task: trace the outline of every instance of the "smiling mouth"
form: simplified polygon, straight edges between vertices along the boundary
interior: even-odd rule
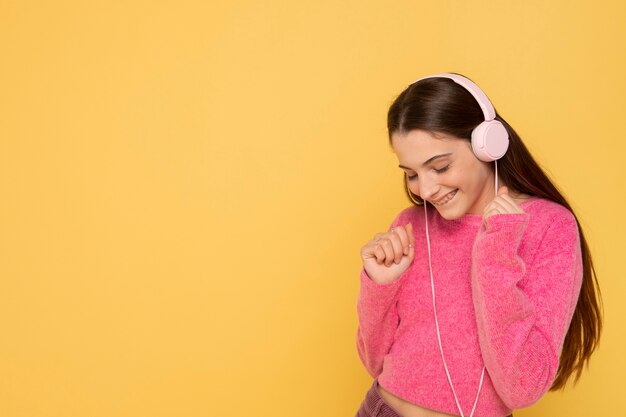
[[[444,197],[437,202],[433,202],[433,205],[438,206],[442,206],[446,204],[448,202],[455,196],[458,191],[458,189],[449,193]]]

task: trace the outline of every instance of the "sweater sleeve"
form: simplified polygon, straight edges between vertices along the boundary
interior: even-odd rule
[[[582,280],[582,265],[579,235],[575,218],[569,211],[543,228],[543,234],[527,265],[518,254],[522,237],[529,221],[529,214],[523,213],[494,215],[487,219],[486,226],[480,230],[473,247],[472,278],[472,291],[478,329],[479,343],[486,368],[496,391],[506,405],[512,409],[526,407],[534,403],[551,387],[557,372],[561,350],[577,302]]]
[[[385,284],[378,284],[371,279],[363,267],[361,267],[360,276],[360,287],[357,302],[357,313],[359,322],[356,339],[357,350],[361,361],[370,375],[375,378],[382,372],[383,362],[384,357],[389,351],[393,343],[395,332],[399,323],[399,318],[397,310],[397,298],[404,277],[411,268],[410,267],[395,281]],[[388,229],[402,224],[402,213],[396,217]]]

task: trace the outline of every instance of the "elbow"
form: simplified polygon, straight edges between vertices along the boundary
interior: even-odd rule
[[[372,355],[368,353],[362,339],[359,337],[357,340],[357,351],[360,359],[369,374],[375,379],[382,371],[382,361],[378,360],[376,355]]]
[[[510,383],[504,386],[496,387],[496,391],[505,405],[512,410],[529,407],[537,402],[549,389],[555,377],[556,368],[549,363],[538,372],[530,373],[524,376],[518,376],[509,378]]]
[[[503,402],[508,408],[512,410],[524,408],[529,407],[538,401],[544,393],[538,395],[534,395],[530,393],[526,393],[525,395],[514,394],[506,396],[501,398]]]

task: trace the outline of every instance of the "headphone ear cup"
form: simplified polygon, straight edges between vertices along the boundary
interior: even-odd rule
[[[494,161],[501,158],[507,151],[509,144],[508,132],[499,120],[492,120],[490,121],[485,121],[480,124],[472,131],[471,140],[472,148],[474,153],[479,160],[486,162]]]

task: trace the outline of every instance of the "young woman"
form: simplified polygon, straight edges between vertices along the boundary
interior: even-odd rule
[[[356,416],[437,417],[455,415],[485,417],[511,416],[513,410],[534,404],[547,391],[563,388],[571,376],[576,382],[598,343],[602,325],[599,291],[591,256],[578,221],[567,202],[532,157],[513,128],[498,115],[481,88],[465,77],[453,73],[428,76],[411,84],[391,105],[388,115],[389,140],[404,173],[404,185],[413,205],[399,213],[386,233],[378,233],[361,248],[362,266],[357,307],[358,317],[357,348],[360,359],[374,380]]]

